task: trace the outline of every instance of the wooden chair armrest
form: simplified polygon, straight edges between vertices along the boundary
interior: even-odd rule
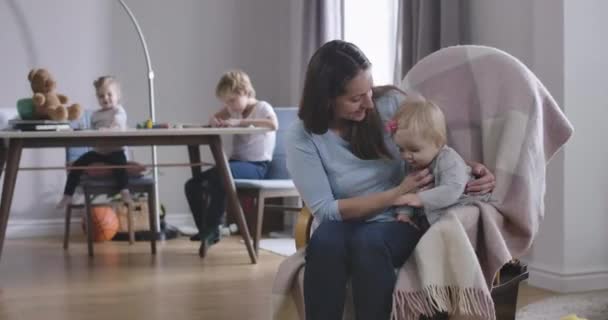
[[[298,249],[302,248],[306,246],[310,238],[310,232],[313,220],[313,215],[307,207],[303,207],[298,215],[298,216],[295,228],[295,236],[296,248]]]

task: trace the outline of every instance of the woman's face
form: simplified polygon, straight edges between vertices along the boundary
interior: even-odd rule
[[[334,110],[335,118],[339,120],[347,120],[359,122],[365,119],[367,112],[373,108],[374,104],[372,100],[372,93],[373,81],[370,67],[368,69],[360,71],[356,76],[347,83],[345,88],[346,92],[342,95],[335,98]]]

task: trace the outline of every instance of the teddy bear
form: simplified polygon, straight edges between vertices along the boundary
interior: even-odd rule
[[[28,76],[33,92],[34,114],[37,119],[48,119],[58,121],[75,120],[81,117],[81,106],[75,103],[67,107],[68,99],[66,95],[55,93],[56,83],[49,71],[42,69],[33,69],[29,72]]]

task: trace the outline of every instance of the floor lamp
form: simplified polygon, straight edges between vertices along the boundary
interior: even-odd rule
[[[147,68],[149,108],[150,118],[154,124],[156,122],[155,111],[154,80],[154,74],[147,44],[140,26],[136,18],[124,0],[118,0],[121,6],[128,15],[132,23],[136,30],[145,55]],[[160,201],[158,183],[158,176],[159,178],[157,163],[157,150],[156,146],[152,146],[152,155],[154,186],[154,190],[157,201],[156,202],[156,207],[157,219],[158,223],[157,228],[161,234],[161,238],[175,237],[163,232],[169,228],[161,228],[160,221],[158,217],[161,211],[160,206]]]

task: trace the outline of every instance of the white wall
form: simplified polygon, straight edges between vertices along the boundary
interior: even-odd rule
[[[219,106],[213,91],[218,79],[225,70],[232,68],[243,68],[251,77],[259,98],[264,99],[276,106],[284,106],[289,103],[290,78],[289,53],[289,3],[281,0],[242,1],[238,0],[183,0],[171,2],[159,0],[130,0],[129,5],[138,18],[147,39],[156,76],[156,116],[158,121],[206,122],[208,118]],[[132,124],[148,119],[146,69],[143,53],[136,34],[117,1],[112,7],[112,46],[110,72],[116,74],[122,80],[126,97],[125,102]],[[161,199],[170,212],[189,212],[183,193],[183,185],[190,174],[189,168],[160,168],[160,189]],[[159,162],[187,163],[187,149],[182,147],[160,147],[159,152]],[[149,163],[148,149],[139,148],[136,158]],[[207,148],[202,147],[204,160],[212,161]]]
[[[563,6],[554,0],[512,0],[508,1],[492,0],[471,0],[467,2],[469,23],[466,27],[466,41],[471,43],[492,46],[506,51],[519,59],[535,72],[535,73],[549,89],[558,102],[563,103],[563,68],[557,67],[563,65]]]
[[[533,58],[533,34],[529,31],[533,30],[532,10],[534,1],[526,0],[512,0],[508,1],[494,0],[468,0],[469,13],[468,40],[471,43],[491,46],[503,49],[521,60],[529,66],[532,62]]]
[[[206,122],[209,115],[219,107],[214,94],[215,84],[224,70],[231,68],[242,68],[250,74],[259,97],[276,106],[284,106],[292,102],[290,48],[291,18],[291,5],[288,1],[272,0],[243,1],[237,0],[182,0],[176,1],[146,0],[128,0],[127,2],[139,20],[148,43],[156,77],[156,115],[158,121]],[[60,90],[87,107],[97,108],[91,83],[95,77],[104,74],[115,74],[123,83],[124,103],[132,126],[148,118],[146,67],[136,32],[117,1],[97,0],[57,0],[50,2],[34,0],[0,0],[0,43],[9,44],[0,46],[0,106],[12,107],[18,98],[31,95],[26,78],[28,70],[32,65],[45,66],[57,75]],[[64,172],[20,172],[11,219],[60,217],[64,214],[51,210],[63,187]],[[190,172],[188,168],[162,168],[161,173],[161,199],[170,212],[187,213],[188,209],[183,192],[183,185]],[[26,152],[22,165],[61,164],[65,158],[61,150]],[[187,162],[186,148],[159,148],[159,162]],[[136,160],[149,163],[148,149],[138,148],[135,152]],[[203,148],[205,160],[211,160],[208,151]]]
[[[14,108],[17,99],[33,95],[26,77],[31,67],[45,67],[53,73],[58,83],[58,91],[69,96],[71,100],[81,103],[85,108],[96,104],[92,82],[95,76],[103,72],[108,67],[109,57],[106,50],[110,42],[110,31],[108,27],[109,14],[108,1],[95,1],[59,0],[50,2],[34,0],[0,0],[0,70],[0,107]],[[62,193],[65,176],[65,171],[30,172],[24,170],[18,174],[18,178],[11,216],[15,218],[25,218],[29,219],[54,217],[61,213],[55,211],[54,206]],[[29,150],[24,152],[21,163],[22,166],[49,166],[64,165],[65,155],[61,149],[44,150]]]
[[[577,279],[597,288],[608,288],[608,204],[608,171],[606,167],[608,160],[608,149],[603,145],[606,132],[603,123],[608,116],[608,94],[606,76],[608,72],[608,44],[601,35],[608,27],[605,15],[608,10],[608,2],[601,0],[565,0],[565,97],[566,113],[576,129],[574,138],[567,144],[565,166],[565,227],[565,266],[563,270],[573,281]]]

